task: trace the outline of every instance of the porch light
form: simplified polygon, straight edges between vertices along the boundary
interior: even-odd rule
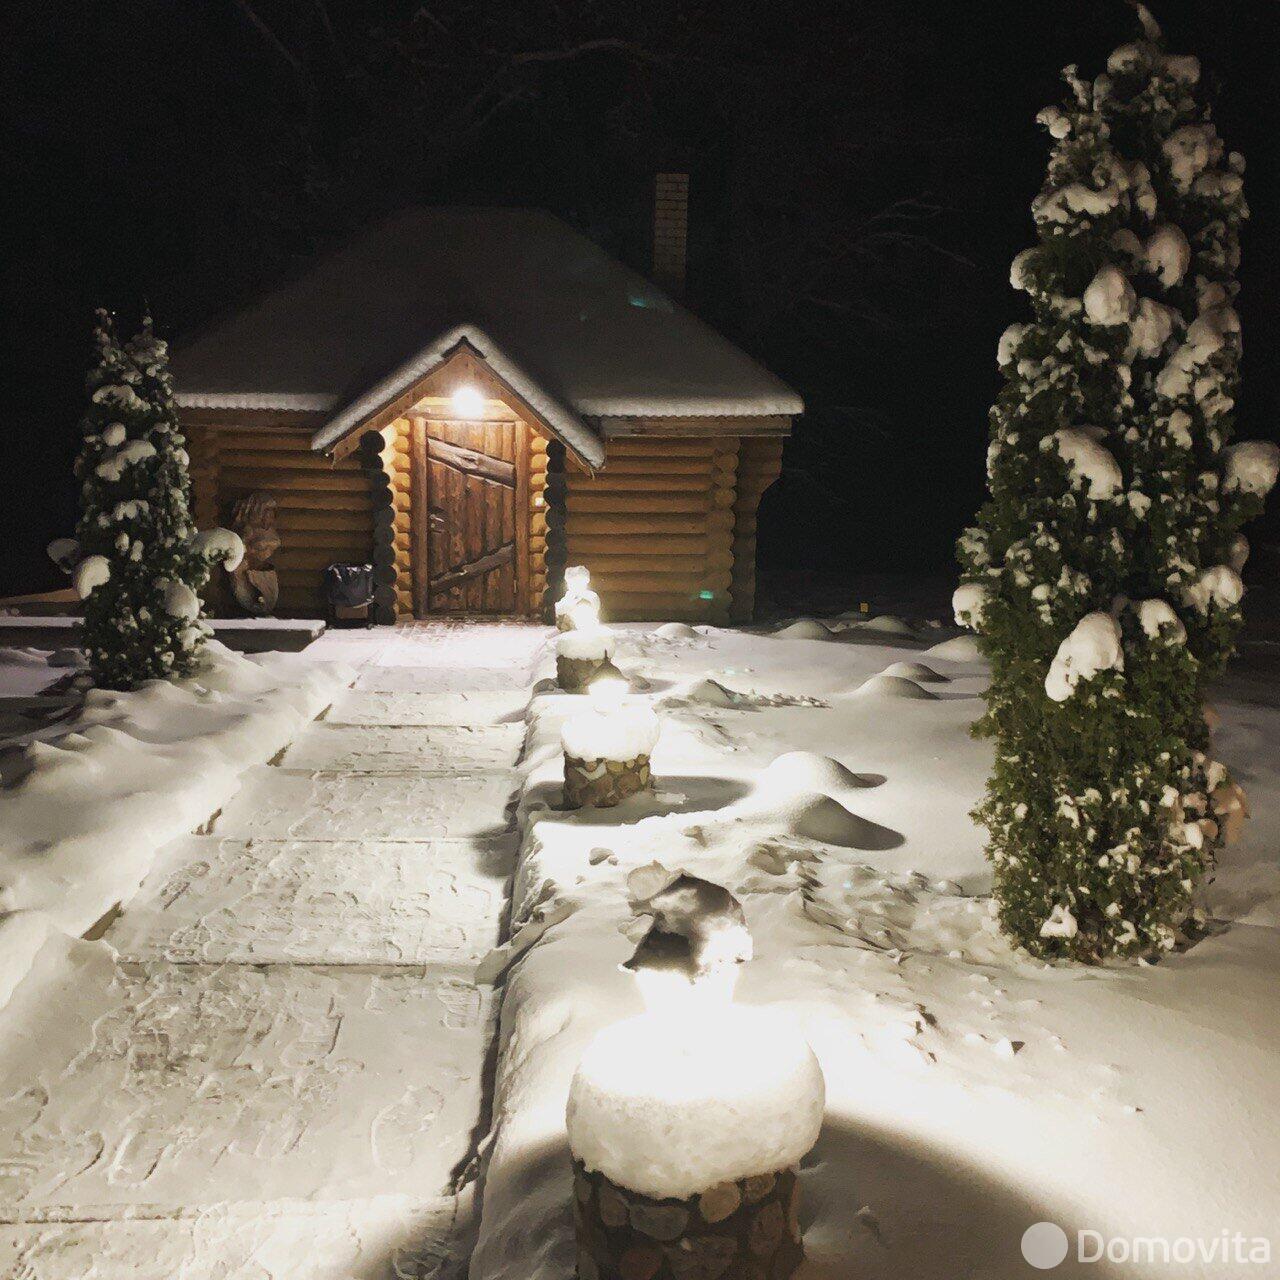
[[[660,734],[660,720],[649,706],[625,706],[624,701],[628,686],[623,674],[611,665],[593,674],[587,687],[589,709],[565,722],[560,735],[564,759],[564,803],[570,809],[612,807],[632,796],[652,790],[650,756]],[[561,645],[584,641],[595,633],[573,631],[561,637]]]
[[[677,1259],[670,1274],[697,1276],[752,1274],[789,1278],[803,1259],[798,1217],[797,1165],[817,1139],[826,1098],[821,1070],[807,1042],[769,1011],[733,1005],[733,984],[753,948],[740,903],[723,886],[655,864],[634,870],[628,880],[633,916],[629,937],[639,925],[645,931],[625,969],[636,975],[648,1011],[604,1029],[589,1046],[571,1084],[566,1119],[574,1165],[579,1278],[628,1274],[618,1260]]]
[[[468,384],[464,384],[456,389],[451,395],[451,407],[456,417],[467,420],[479,419],[484,416],[486,402],[484,397],[478,389]]]
[[[564,594],[555,604],[555,617],[559,631],[588,630],[598,626],[600,617],[600,600],[598,594],[591,589],[589,571],[583,566],[568,566],[564,572]]]

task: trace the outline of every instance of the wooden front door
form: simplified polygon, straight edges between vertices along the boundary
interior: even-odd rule
[[[517,513],[527,501],[526,428],[522,423],[449,421],[415,417],[413,433],[411,515],[415,615],[421,617],[442,614],[511,614],[522,612],[527,589],[521,572],[525,539],[519,536],[529,520],[518,521]]]

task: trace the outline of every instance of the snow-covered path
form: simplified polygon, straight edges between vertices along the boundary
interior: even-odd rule
[[[340,657],[360,670],[356,685],[270,765],[250,771],[240,792],[207,829],[167,847],[134,901],[104,936],[114,950],[76,943],[71,960],[33,972],[5,1011],[0,1046],[0,1256],[0,1274],[31,1280],[198,1280],[248,1276],[287,1280],[434,1275],[454,1218],[454,1182],[471,1155],[483,1112],[493,999],[471,981],[474,965],[500,938],[514,844],[510,818],[532,663],[546,632],[534,627],[438,625],[327,637],[317,657]]]

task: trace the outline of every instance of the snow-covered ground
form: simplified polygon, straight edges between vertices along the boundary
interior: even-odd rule
[[[436,1276],[455,1230],[457,1177],[471,1159],[484,1105],[493,993],[472,980],[477,962],[500,940],[514,846],[509,811],[539,628],[432,628],[331,634],[298,658],[252,659],[274,685],[236,707],[247,718],[291,689],[327,686],[328,714],[294,736],[273,717],[237,739],[236,785],[197,815],[166,762],[173,752],[213,748],[238,722],[192,698],[165,717],[152,697],[124,722],[138,743],[157,746],[151,806],[185,834],[166,844],[100,942],[77,941],[29,911],[7,917],[29,960],[0,1015],[0,1275],[32,1280],[259,1280],[359,1280]],[[121,782],[99,774],[104,850],[124,828],[107,820],[142,783],[134,773]],[[137,825],[139,840],[155,840],[160,817]],[[0,816],[21,791],[0,793]],[[47,818],[52,835],[76,820]]]
[[[564,1106],[573,1069],[597,1030],[642,1008],[632,980],[616,966],[632,949],[624,936],[626,872],[655,858],[725,884],[743,899],[757,950],[737,989],[740,1003],[775,1007],[807,1035],[827,1074],[827,1114],[822,1136],[803,1174],[808,1277],[981,1280],[1036,1275],[1019,1250],[1023,1231],[1040,1220],[1101,1234],[1119,1261],[1061,1265],[1053,1274],[1139,1277],[1280,1275],[1280,760],[1280,713],[1224,691],[1220,753],[1243,778],[1257,816],[1205,895],[1214,924],[1203,943],[1154,967],[1047,968],[1012,955],[991,922],[981,835],[966,815],[981,791],[990,749],[967,736],[985,676],[966,639],[936,646],[885,621],[839,630],[803,621],[769,637],[706,629],[625,630],[616,660],[666,717],[653,761],[659,793],[606,812],[558,813],[560,724],[582,701],[544,690],[533,702],[509,954],[517,955],[504,992],[495,1111],[472,1280],[563,1280],[573,1269]],[[1164,1237],[1181,1258],[1192,1240],[1196,1261],[1171,1261],[1135,1237]],[[1267,1237],[1271,1263],[1248,1262],[1254,1237]]]
[[[985,678],[968,642],[880,622],[846,623],[792,626],[784,636],[680,627],[622,628],[617,660],[664,722],[653,760],[659,792],[606,812],[559,812],[561,725],[586,702],[532,683],[550,672],[549,632],[535,627],[446,625],[329,634],[296,660],[301,671],[335,659],[358,672],[354,686],[285,750],[251,751],[210,828],[187,814],[102,942],[77,941],[29,916],[10,917],[32,962],[0,1014],[0,1274],[30,1280],[371,1279],[434,1276],[458,1229],[457,1177],[482,1152],[470,1280],[567,1280],[573,1273],[564,1108],[572,1071],[596,1030],[641,1009],[625,959],[626,871],[655,858],[728,885],[743,901],[757,946],[736,998],[788,1017],[810,1041],[827,1074],[827,1121],[803,1175],[809,1280],[993,1280],[1034,1275],[1018,1249],[1025,1228],[1043,1219],[1113,1238],[1113,1255],[1135,1236],[1193,1240],[1215,1260],[1066,1263],[1051,1275],[1229,1278],[1280,1274],[1280,766],[1280,696],[1275,666],[1251,650],[1222,693],[1220,752],[1247,785],[1255,817],[1204,895],[1213,924],[1204,942],[1153,967],[1046,968],[1012,956],[991,923],[981,835],[966,816],[981,789],[990,750],[967,735]],[[1237,1261],[1235,1235],[1270,1238],[1271,1264]],[[485,1084],[496,1001],[501,1013],[490,1131]],[[514,935],[502,941],[509,879]],[[174,781],[156,747],[157,785]]]

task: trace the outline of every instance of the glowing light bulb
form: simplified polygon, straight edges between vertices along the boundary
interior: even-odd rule
[[[483,417],[486,402],[479,390],[470,385],[462,385],[455,390],[451,397],[451,407],[456,416],[463,419],[475,419]]]
[[[599,619],[598,609],[592,601],[582,600],[573,605],[569,612],[569,617],[575,630],[591,630],[597,626]]]
[[[592,708],[599,714],[609,714],[619,710],[628,691],[628,686],[625,680],[617,676],[603,675],[592,681],[588,688],[588,694]]]

